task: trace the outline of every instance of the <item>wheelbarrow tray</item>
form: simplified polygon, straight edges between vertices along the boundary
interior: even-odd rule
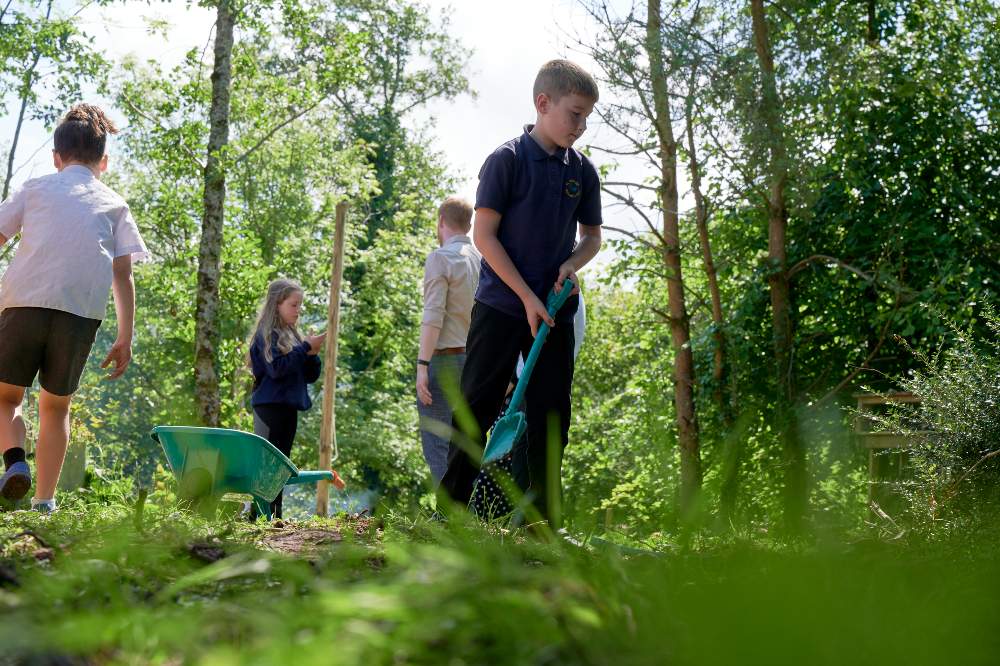
[[[324,480],[334,481],[333,471],[302,471],[268,441],[254,434],[231,429],[177,426],[156,426],[149,435],[162,446],[169,465],[181,488],[188,488],[191,494],[217,498],[226,493],[238,493],[251,495],[261,513],[270,517],[270,504],[285,486]]]

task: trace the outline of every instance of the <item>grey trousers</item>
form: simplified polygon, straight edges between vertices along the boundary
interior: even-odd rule
[[[460,395],[459,385],[466,358],[465,353],[449,355],[433,355],[429,371],[429,386],[432,397],[432,405],[424,405],[418,398],[417,408],[420,419],[420,431],[424,457],[430,469],[435,486],[439,484],[447,468],[447,459],[451,434],[453,410],[446,397],[446,393],[441,385],[451,385],[453,395]]]

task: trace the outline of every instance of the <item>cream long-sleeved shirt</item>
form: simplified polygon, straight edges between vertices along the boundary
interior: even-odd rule
[[[435,349],[441,349],[465,346],[470,324],[475,292],[478,286],[482,258],[466,234],[450,237],[442,246],[429,254],[425,263],[424,280],[424,306],[422,324],[441,329]]]

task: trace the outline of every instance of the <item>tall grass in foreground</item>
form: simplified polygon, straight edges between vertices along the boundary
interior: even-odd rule
[[[345,518],[270,526],[225,519],[208,524],[154,497],[139,521],[128,503],[104,495],[98,503],[81,494],[49,519],[22,512],[0,514],[0,580],[0,662],[50,664],[724,664],[995,664],[1000,648],[1000,564],[990,554],[997,535],[980,535],[973,541],[926,546],[870,542],[804,547],[744,542],[691,542],[697,546],[648,552],[530,538],[452,521],[449,525],[391,517],[383,523]],[[264,547],[279,535],[310,532],[337,534],[303,558],[268,552]]]

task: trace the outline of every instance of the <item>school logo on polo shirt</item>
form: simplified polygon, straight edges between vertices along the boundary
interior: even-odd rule
[[[570,179],[566,181],[565,188],[565,194],[572,198],[576,198],[580,196],[581,192],[581,186],[579,182],[575,179]]]

